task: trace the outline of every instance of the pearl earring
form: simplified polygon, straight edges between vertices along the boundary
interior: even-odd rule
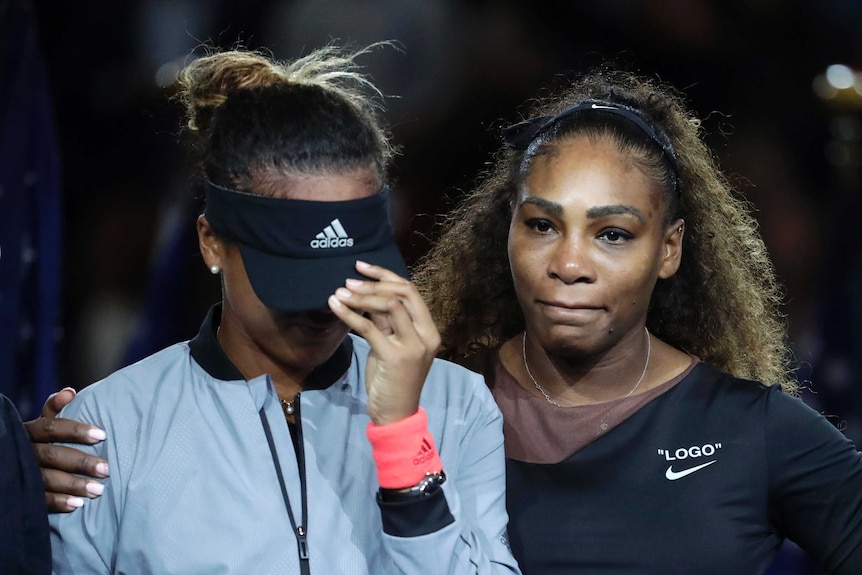
[[[210,267],[210,270],[212,274],[217,275],[220,271],[220,267],[216,265],[214,265]]]

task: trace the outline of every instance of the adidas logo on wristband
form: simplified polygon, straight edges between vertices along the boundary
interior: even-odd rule
[[[423,438],[421,444],[420,449],[413,459],[413,464],[418,465],[426,462],[432,459],[436,452],[433,445],[429,442],[427,438]]]

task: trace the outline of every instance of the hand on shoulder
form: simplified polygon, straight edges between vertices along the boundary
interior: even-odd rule
[[[94,498],[101,495],[103,487],[100,483],[86,479],[108,477],[108,463],[104,460],[73,448],[53,444],[56,442],[89,445],[97,444],[107,438],[104,431],[86,423],[57,417],[60,411],[76,397],[76,391],[70,387],[49,396],[44,405],[41,417],[24,423],[38,460],[45,489],[46,504],[50,512],[70,512],[82,506],[85,498]]]

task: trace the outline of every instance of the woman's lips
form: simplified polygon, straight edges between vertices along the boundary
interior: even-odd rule
[[[546,301],[539,301],[540,307],[545,316],[560,321],[587,320],[593,318],[598,314],[604,311],[603,307],[599,306],[574,302]]]

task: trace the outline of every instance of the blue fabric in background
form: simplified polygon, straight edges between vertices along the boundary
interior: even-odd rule
[[[0,36],[0,392],[12,400],[25,420],[38,414],[44,401],[57,387],[56,359],[60,308],[61,228],[60,167],[49,86],[39,47],[33,8],[29,2],[0,2],[0,19],[3,32]]]
[[[188,315],[188,308],[190,269],[192,265],[200,265],[201,258],[196,251],[195,213],[190,202],[172,202],[168,208],[174,212],[174,217],[164,218],[159,235],[165,239],[154,259],[136,327],[123,356],[122,365],[129,365],[179,341],[189,339],[194,335],[184,331],[183,319]]]

